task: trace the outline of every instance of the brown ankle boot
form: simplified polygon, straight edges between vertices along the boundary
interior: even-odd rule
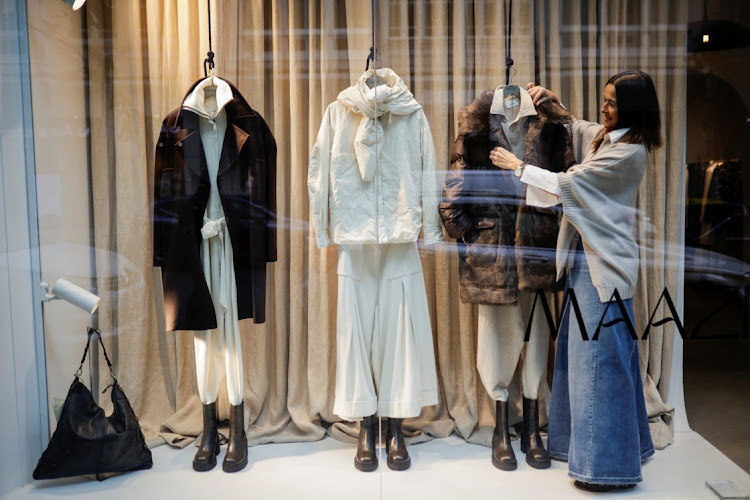
[[[539,431],[538,416],[538,400],[534,399],[528,399],[523,397],[523,429],[521,439],[521,451],[526,454],[526,462],[532,467],[538,469],[545,469],[550,467],[551,461],[549,456],[545,448]]]
[[[359,433],[357,450],[354,462],[355,468],[361,471],[366,472],[376,471],[378,464],[378,460],[376,450],[376,444],[378,432],[378,418],[374,415],[372,416],[364,417],[360,424],[360,429]]]
[[[246,467],[248,460],[248,446],[244,423],[244,403],[234,406],[233,404],[230,409],[230,431],[228,441],[228,448],[222,467],[225,472],[238,472]]]
[[[505,401],[496,401],[496,424],[492,441],[492,462],[495,467],[501,470],[510,471],[517,469],[517,461],[514,452],[512,448],[508,425],[508,403]]]
[[[387,464],[390,469],[397,471],[407,470],[410,466],[411,462],[405,442],[402,429],[403,419],[393,418],[389,418],[388,423],[386,439],[386,450],[388,455]]]
[[[216,457],[219,453],[220,449],[219,442],[219,436],[217,430],[216,407],[215,403],[203,404],[203,429],[202,438],[197,452],[193,461],[193,469],[196,471],[208,471],[214,468],[217,462]]]

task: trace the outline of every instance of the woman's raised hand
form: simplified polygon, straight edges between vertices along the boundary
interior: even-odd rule
[[[512,170],[519,166],[522,162],[522,161],[516,157],[513,153],[501,147],[495,147],[490,153],[490,159],[493,165],[506,170]]]
[[[535,106],[537,106],[547,101],[559,104],[560,102],[558,96],[549,90],[543,87],[534,84],[530,82],[527,86],[527,90]]]

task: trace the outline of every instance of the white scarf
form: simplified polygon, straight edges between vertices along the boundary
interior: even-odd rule
[[[377,164],[376,146],[382,141],[383,129],[378,117],[388,112],[398,115],[407,115],[419,110],[421,106],[415,99],[402,80],[394,71],[388,68],[368,70],[361,76],[356,84],[342,91],[336,100],[356,113],[363,115],[356,134],[354,144],[355,153],[358,163],[361,176],[364,181],[368,182],[373,178]],[[373,88],[367,87],[367,80],[372,77],[381,78],[383,83]]]

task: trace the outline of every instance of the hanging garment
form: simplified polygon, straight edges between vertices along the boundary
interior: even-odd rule
[[[322,248],[330,244],[329,229],[334,242],[338,244],[377,244],[414,242],[423,229],[425,243],[435,243],[443,240],[438,212],[439,188],[436,154],[429,126],[423,111],[398,75],[389,68],[366,71],[355,85],[341,92],[336,101],[327,107],[311,156],[308,173],[308,188],[312,213],[312,221],[318,247]],[[367,83],[369,78],[377,78],[382,83],[370,89]]]
[[[511,171],[504,171],[492,165],[488,155],[497,146],[510,150],[526,162],[554,172],[562,172],[574,163],[571,138],[564,124],[572,121],[570,114],[559,105],[548,102],[535,109],[528,93],[519,88],[520,102],[517,110],[506,113],[502,100],[503,86],[495,91],[487,91],[458,113],[458,132],[450,167],[444,183],[440,214],[448,235],[458,240],[460,297],[463,302],[483,304],[509,304],[518,301],[518,290],[555,290],[560,288],[555,275],[555,248],[559,226],[558,210],[530,207],[525,202],[525,189]]]
[[[685,240],[685,245],[697,247],[700,243],[701,227],[701,218],[705,181],[705,173],[711,162],[694,162],[686,165],[686,175]]]
[[[549,331],[545,321],[540,319],[541,308],[537,308],[537,319],[533,321],[530,342],[524,342],[525,327],[537,289],[555,290],[554,250],[558,229],[557,213],[527,207],[524,201],[525,190],[516,177],[491,165],[489,154],[494,147],[504,147],[525,162],[538,161],[554,171],[564,171],[572,161],[572,150],[565,124],[571,117],[560,107],[547,107],[536,109],[527,91],[515,86],[499,86],[494,91],[486,92],[459,113],[459,132],[450,170],[445,181],[440,212],[448,234],[459,239],[459,266],[460,297],[465,302],[478,303],[477,352],[477,368],[486,391],[494,400],[508,401],[508,389],[523,351],[524,357],[522,376],[524,397],[536,400],[545,369],[548,352]]]
[[[742,259],[742,245],[736,243],[742,241],[744,216],[742,171],[740,162],[736,160],[719,161],[710,180],[708,170],[706,174],[703,207],[701,215],[701,236],[700,243],[712,251]]]
[[[211,77],[198,84],[184,101],[183,108],[195,112],[199,117],[199,131],[208,173],[210,188],[201,230],[202,241],[200,251],[203,273],[216,314],[217,329],[194,332],[194,342],[199,395],[203,404],[210,404],[216,401],[220,385],[226,374],[228,396],[231,404],[235,406],[243,402],[243,369],[241,353],[241,340],[237,309],[237,293],[232,244],[217,183],[220,159],[227,127],[227,116],[224,108],[231,99],[231,91],[228,84],[219,78]]]
[[[206,330],[217,328],[217,316],[201,263],[201,228],[212,185],[210,180],[199,127],[199,115],[189,105],[173,111],[164,119],[156,149],[154,195],[154,265],[162,268],[166,323],[167,330]],[[253,318],[256,323],[265,322],[266,263],[276,261],[276,143],[263,118],[251,108],[234,86],[227,82],[229,95],[217,94],[217,98],[229,99],[223,109],[226,113],[227,132],[223,139],[215,184],[223,207],[227,233],[231,242],[237,297],[237,319]],[[190,87],[188,97],[203,80],[199,80]]]
[[[483,217],[464,239],[466,261],[460,269],[462,300],[480,303],[478,309],[477,369],[486,392],[495,400],[508,401],[508,389],[523,351],[524,359],[522,371],[523,395],[536,401],[548,354],[549,330],[541,316],[541,308],[537,308],[537,319],[533,321],[530,341],[524,342],[525,325],[528,321],[536,290],[515,290],[507,283],[500,284],[494,270],[497,258],[503,252],[498,247],[503,227],[490,217]],[[473,208],[469,203],[473,200],[478,204],[499,204],[502,200],[515,199],[513,209],[520,207],[523,191],[519,180],[496,169],[471,170],[454,158],[451,172],[446,180],[445,196],[440,210],[448,231],[458,228],[453,218],[462,216]],[[499,86],[491,95],[487,94],[481,105],[489,105],[487,120],[502,145],[522,160],[540,156],[535,151],[542,140],[540,130],[531,130],[531,120],[539,122],[539,115],[527,91],[515,86]],[[521,217],[511,210],[511,218],[506,226],[509,243],[507,250],[514,251],[513,241],[529,242],[528,234],[534,236],[534,247],[548,235],[541,233],[545,228],[536,224],[536,219],[528,216],[534,212],[527,209]],[[536,254],[535,263],[545,258],[554,263],[554,254],[547,248],[518,248],[517,257],[506,260],[508,267],[516,269],[522,283],[539,280],[543,269],[535,269],[535,274],[529,273],[527,260],[520,258],[522,249]],[[478,145],[487,146],[486,157],[493,146],[490,142],[490,132],[484,128],[473,132],[483,137],[464,135],[458,148],[476,161],[484,149]],[[551,133],[565,134],[564,124],[548,128],[545,137]],[[513,296],[518,300],[505,303],[498,298]],[[526,231],[516,232],[517,227],[530,224]],[[499,182],[504,182],[502,190],[492,192]],[[480,114],[471,113],[471,119],[480,120]],[[556,227],[552,225],[548,230],[556,237]],[[482,189],[482,194],[473,192],[474,187]],[[554,271],[550,268],[547,279],[551,278]],[[497,284],[505,289],[499,294]],[[547,256],[538,254],[546,250]],[[467,125],[462,119],[459,125]]]
[[[354,86],[341,92],[335,102],[328,106],[309,161],[308,184],[316,241],[320,249],[330,244],[329,229],[334,242],[339,244],[339,280],[337,314],[337,369],[334,413],[349,421],[374,414],[400,418],[418,416],[421,407],[437,403],[437,380],[431,329],[424,282],[416,241],[421,229],[426,243],[443,241],[438,212],[439,183],[435,150],[426,116],[399,76],[389,69],[366,71]]]
[[[700,243],[704,245],[708,245],[712,228],[706,219],[706,213],[709,197],[709,193],[712,183],[713,175],[716,170],[723,162],[715,161],[710,163],[710,164],[705,171],[704,188],[702,198],[700,214],[701,230]]]

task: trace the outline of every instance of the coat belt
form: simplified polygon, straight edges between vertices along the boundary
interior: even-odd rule
[[[231,295],[231,286],[230,279],[234,273],[230,270],[233,265],[233,255],[225,217],[216,220],[212,220],[204,216],[203,218],[204,224],[201,229],[201,233],[203,238],[202,253],[204,276],[210,289],[212,281],[211,276],[214,266],[216,266],[216,259],[217,255],[210,255],[209,249],[211,238],[218,237],[221,247],[218,265],[220,269],[220,281],[219,302],[222,307],[222,314],[228,309]],[[210,290],[215,298],[216,290]]]

